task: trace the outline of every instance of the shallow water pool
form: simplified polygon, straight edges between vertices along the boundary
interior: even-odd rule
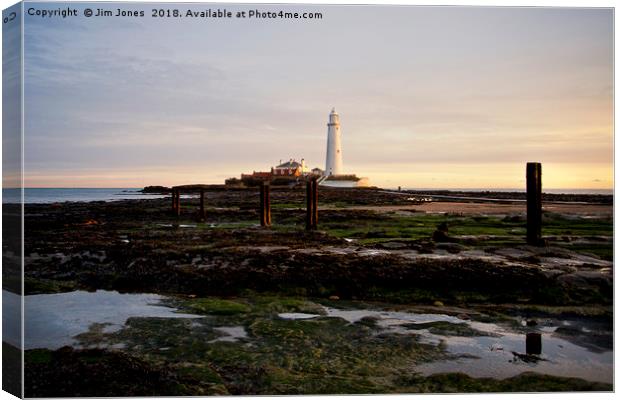
[[[77,341],[73,338],[78,334],[87,332],[92,324],[105,324],[104,332],[113,332],[121,329],[130,317],[188,318],[201,318],[203,316],[180,313],[175,309],[161,304],[165,297],[155,294],[122,294],[115,291],[107,291],[99,290],[95,292],[78,291],[66,293],[33,295],[24,297],[24,308],[25,330],[24,349],[43,348],[55,349],[65,346],[77,346]]]
[[[543,325],[530,328],[514,329],[499,324],[478,322],[445,314],[422,313],[361,309],[341,309],[325,307],[325,315],[300,313],[280,314],[280,318],[305,320],[324,317],[341,318],[350,323],[356,323],[364,319],[374,319],[379,334],[416,335],[420,342],[443,347],[446,352],[446,359],[417,365],[415,370],[424,375],[451,372],[462,372],[474,377],[490,377],[500,379],[507,378],[525,372],[533,372],[558,376],[582,378],[587,380],[608,383],[613,383],[613,351],[609,348],[593,347],[585,341],[581,342],[576,338],[564,337],[556,334],[557,329],[575,323],[567,320],[551,320]],[[534,355],[526,353],[526,336],[528,332],[540,333],[542,338],[542,353]],[[443,328],[452,324],[454,328],[469,327],[468,335],[455,335],[447,328],[443,333],[431,332],[432,328],[421,328],[420,324],[444,323]],[[590,330],[587,321],[581,321],[579,331],[586,336]]]

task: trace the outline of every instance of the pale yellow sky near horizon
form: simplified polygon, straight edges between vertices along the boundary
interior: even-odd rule
[[[434,166],[417,165],[418,171],[409,172],[410,165],[402,165],[403,171],[396,174],[379,166],[359,171],[358,176],[369,177],[372,186],[395,188],[400,185],[404,188],[447,189],[525,189],[525,164],[515,165],[498,164],[496,165],[457,164]],[[165,169],[144,171],[115,171],[110,177],[105,177],[96,171],[89,173],[69,176],[63,181],[61,176],[55,174],[45,175],[30,175],[30,184],[26,183],[25,187],[40,188],[52,187],[67,188],[97,187],[104,188],[116,187],[123,188],[135,188],[153,185],[162,185],[167,186],[197,183],[222,184],[228,175],[224,173],[205,179],[205,175],[190,168],[167,173]],[[586,167],[556,164],[543,164],[543,188],[548,189],[613,189],[613,170],[606,165],[591,164]],[[607,180],[591,183],[592,170],[598,176],[610,175]],[[52,180],[63,182],[57,186],[49,186],[44,184]],[[154,177],[136,179],[136,175],[147,176],[155,172],[158,176]],[[516,183],[511,186],[504,185],[507,179]],[[451,181],[457,183],[453,185],[443,184]],[[406,184],[413,179],[416,185]],[[246,168],[245,171],[252,172],[252,168]],[[9,184],[4,187],[15,187]],[[44,182],[39,186],[37,182]]]
[[[370,184],[382,187],[433,188],[523,188],[526,161],[543,163],[543,187],[551,189],[613,189],[613,9],[586,9],[449,7],[264,6],[260,7],[323,12],[323,19],[312,21],[160,21],[109,18],[67,21],[26,18],[25,41],[25,186],[30,187],[135,187],[197,183],[219,183],[243,173],[268,170],[281,159],[304,158],[310,166],[324,168],[328,113],[334,105],[341,115],[344,170],[370,179]]]

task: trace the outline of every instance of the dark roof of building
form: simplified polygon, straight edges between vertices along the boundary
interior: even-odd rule
[[[288,161],[277,166],[274,168],[296,168],[301,167],[301,163],[298,162],[293,160],[294,161]]]

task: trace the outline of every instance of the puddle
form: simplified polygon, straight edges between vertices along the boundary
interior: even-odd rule
[[[386,311],[360,310],[345,310],[326,307],[326,316],[342,318],[351,323],[355,323],[365,318],[373,318],[377,320],[377,325],[386,328],[393,326],[402,325],[410,323],[419,323],[442,322],[458,323],[463,321],[456,317],[442,314],[423,314],[402,312]]]
[[[244,246],[243,249],[251,251],[257,251],[262,253],[266,253],[273,252],[289,250],[291,248],[287,246],[279,246],[275,245],[271,246],[265,245],[267,246]]]
[[[317,318],[321,316],[316,314],[298,313],[281,313],[277,315],[283,319],[296,320],[300,320]]]
[[[515,317],[515,325],[473,321],[467,314],[450,315],[439,313],[412,312],[375,309],[345,309],[323,306],[323,312],[311,313],[279,313],[277,317],[287,320],[308,320],[322,318],[339,318],[350,324],[371,322],[378,340],[385,335],[413,335],[422,343],[441,347],[446,357],[441,360],[415,365],[415,371],[424,375],[451,372],[461,372],[474,377],[506,378],[526,372],[581,378],[586,380],[609,383],[613,382],[612,330],[603,323],[583,318],[539,319],[536,326],[521,326],[522,317]],[[103,333],[115,332],[123,328],[130,317],[186,318],[194,319],[202,316],[180,313],[163,303],[166,297],[154,294],[124,294],[106,291],[89,292],[78,291],[69,293],[25,296],[26,337],[25,349],[44,348],[56,349],[65,345],[76,345],[75,336],[88,331],[95,324],[100,324]],[[244,326],[221,326],[212,328],[220,335],[210,342],[236,342],[250,340]],[[543,348],[537,356],[526,356],[526,332],[540,333]]]
[[[326,246],[322,248],[322,252],[324,252],[339,255],[345,255],[368,256],[374,256],[387,255],[391,252],[386,250],[370,249],[359,249],[351,247],[342,247]]]
[[[450,337],[445,340],[446,350],[454,355],[458,355],[458,358],[419,365],[416,370],[425,375],[449,372],[462,372],[474,377],[491,377],[499,379],[507,378],[525,372],[533,372],[558,376],[573,377],[594,381],[609,383],[613,383],[613,351],[598,353],[593,352],[562,339],[558,338],[547,332],[541,332],[542,340],[542,352],[539,356],[540,361],[525,362],[514,353],[522,355],[526,353],[526,345],[525,334],[503,332],[501,337]]]
[[[92,324],[105,324],[105,333],[118,331],[124,326],[128,318],[135,317],[184,318],[203,318],[197,315],[178,313],[176,309],[162,305],[161,301],[166,297],[154,294],[123,294],[113,291],[100,291],[93,292],[77,291],[68,293],[48,294],[25,296],[25,336],[24,345],[25,349],[42,348],[56,349],[66,345],[76,346],[75,336],[81,333],[87,332]]]
[[[359,256],[373,256],[386,255],[390,254],[390,252],[386,250],[366,249],[362,250],[360,250],[355,253]]]
[[[419,341],[427,344],[443,346],[449,359],[418,365],[415,370],[424,375],[449,372],[462,372],[474,377],[491,377],[501,379],[517,375],[524,372],[533,372],[558,376],[573,377],[594,381],[609,383],[613,383],[613,350],[602,348],[594,348],[581,338],[562,337],[556,333],[557,328],[571,326],[575,322],[560,320],[547,321],[544,326],[516,331],[497,324],[477,322],[445,314],[433,314],[357,309],[348,310],[324,307],[326,315],[295,313],[278,314],[280,318],[291,319],[309,319],[323,317],[341,318],[350,323],[356,323],[365,318],[375,319],[378,333],[407,334],[418,334]],[[526,356],[526,332],[539,332],[542,339],[542,353],[532,357]],[[445,323],[432,333],[433,327],[423,324]],[[581,331],[586,333],[591,329],[582,321]],[[469,329],[461,336],[455,334],[455,330]]]
[[[213,329],[224,335],[211,341],[209,343],[218,342],[236,342],[241,339],[247,338],[247,333],[243,326],[224,326],[220,327],[217,327]]]

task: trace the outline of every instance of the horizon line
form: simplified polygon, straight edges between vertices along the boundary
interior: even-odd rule
[[[408,190],[477,190],[481,191],[488,190],[503,190],[526,191],[525,187],[521,188],[509,187],[491,187],[489,188],[481,187],[405,187],[401,185],[401,189]],[[23,187],[23,189],[143,189],[147,187],[158,186],[164,187],[181,186],[184,185],[174,185],[170,186],[162,185],[146,185],[148,186],[136,187],[118,187],[114,186],[106,187],[72,187],[60,186]],[[614,190],[614,187],[602,188],[598,188],[588,187],[584,188],[566,187],[547,187],[542,190],[568,190]],[[370,186],[382,189],[395,189],[399,187],[398,185],[394,186],[387,186],[383,187],[375,186]],[[13,190],[22,189],[22,187],[3,187],[2,190]],[[210,185],[225,186],[225,184],[208,184],[186,184],[189,185]]]

